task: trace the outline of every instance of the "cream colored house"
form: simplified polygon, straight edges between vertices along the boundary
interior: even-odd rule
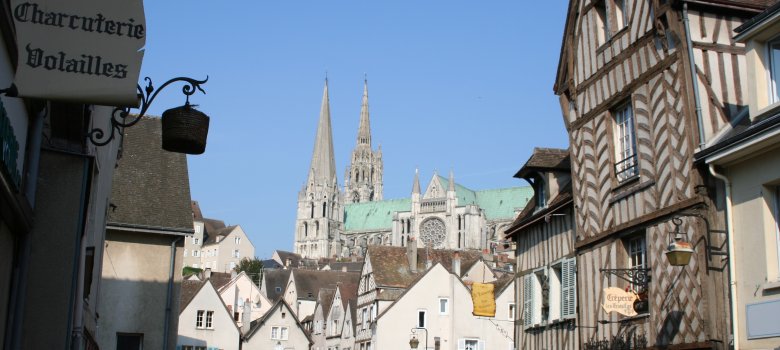
[[[420,348],[463,349],[512,349],[514,345],[512,334],[512,323],[508,321],[508,309],[514,299],[513,288],[502,285],[497,288],[497,313],[495,318],[473,316],[471,292],[458,276],[450,272],[442,265],[438,263],[430,268],[391,305],[376,317],[375,335],[371,343],[359,344],[361,350],[407,349],[412,335],[419,340]],[[511,284],[512,278],[504,279]]]
[[[780,255],[780,120],[780,9],[775,6],[736,29],[736,41],[746,45],[748,99],[749,113],[732,128],[727,128],[702,151],[696,154],[697,161],[708,168],[713,176],[718,179],[718,197],[726,202],[722,207],[725,212],[731,249],[729,258],[732,281],[732,321],[735,326],[735,347],[742,349],[775,349],[780,342]]]
[[[304,330],[301,324],[288,304],[282,299],[275,303],[273,307],[261,318],[252,322],[242,338],[242,350],[309,350],[312,342],[309,336]]]
[[[192,350],[199,348],[230,350],[239,350],[240,330],[234,321],[233,316],[224,303],[216,289],[209,279],[205,281],[184,281],[182,288],[182,303],[179,316],[177,350]],[[192,299],[184,300],[187,296]]]
[[[284,291],[284,299],[291,307],[299,319],[304,319],[308,316],[313,315],[317,302],[317,297],[320,290],[325,289],[335,289],[338,284],[356,284],[360,277],[360,273],[325,270],[314,270],[292,269]]]
[[[231,312],[239,327],[241,327],[244,319],[244,310],[250,310],[250,321],[253,321],[263,316],[271,307],[271,302],[260,292],[260,288],[256,285],[246,273],[242,271],[234,276],[229,282],[218,290],[220,296],[225,304]]]
[[[230,272],[236,267],[242,258],[254,259],[254,247],[243,230],[239,225],[235,225],[219,229],[208,233],[206,240],[202,246],[199,253],[201,257],[202,268],[210,268],[214,271],[221,272]]]

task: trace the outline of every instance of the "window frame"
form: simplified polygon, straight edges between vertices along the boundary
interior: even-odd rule
[[[450,299],[446,297],[439,297],[438,300],[438,305],[439,315],[449,315],[449,303]],[[444,306],[444,310],[442,312],[442,306]],[[442,301],[444,301],[444,304],[442,304]]]
[[[204,329],[204,322],[205,310],[197,310],[196,315],[196,329]]]
[[[515,302],[512,302],[508,303],[508,319],[514,321],[516,317],[517,313],[516,303]]]
[[[626,254],[626,268],[631,269],[647,269],[649,265],[647,250],[647,239],[645,230],[639,230],[641,231],[634,232],[622,238]],[[629,283],[629,287],[633,290],[638,293],[642,292],[641,288],[644,287],[650,288],[647,286],[643,286],[632,283]],[[641,248],[635,250],[633,246],[636,241],[641,241]],[[643,264],[635,264],[635,257],[641,258]]]
[[[766,41],[766,54],[767,62],[766,71],[768,90],[769,95],[768,97],[769,105],[780,102],[780,78],[780,56],[777,62],[773,59],[772,50],[773,43],[779,45],[778,51],[780,51],[780,34]],[[775,80],[773,72],[777,69],[778,76]]]
[[[639,176],[639,166],[637,145],[636,138],[636,129],[635,116],[632,98],[628,99],[617,104],[608,111],[612,122],[613,167],[614,179],[620,184],[631,181]]]
[[[417,328],[427,328],[427,323],[428,325],[427,318],[427,309],[417,309],[417,316],[416,320]],[[422,325],[421,323],[422,320]]]
[[[774,221],[776,249],[776,261],[778,276],[776,276],[776,280],[780,280],[780,186],[775,186],[773,191],[774,213]]]
[[[207,310],[206,312],[205,325],[205,329],[214,329],[213,319],[214,311]]]

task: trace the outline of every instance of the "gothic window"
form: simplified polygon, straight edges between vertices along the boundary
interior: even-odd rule
[[[310,207],[311,211],[310,214],[310,218],[313,218],[314,216],[314,203],[312,203],[314,202],[310,203],[311,209]]]
[[[406,232],[409,233],[411,232],[411,220],[406,220],[407,228],[406,227]]]
[[[322,217],[327,217],[326,213],[327,211],[327,202],[323,202],[322,213]]]
[[[319,221],[318,221],[314,224],[316,224],[315,235],[319,235],[320,228]]]
[[[307,237],[308,237],[308,225],[309,224],[305,223],[303,225],[304,236]]]
[[[422,242],[426,244],[426,245],[435,246],[441,245],[444,241],[446,237],[446,228],[444,223],[441,219],[437,218],[429,218],[422,223],[421,228],[420,235]]]
[[[360,196],[358,192],[356,190],[353,194],[353,202],[359,202],[360,198]]]

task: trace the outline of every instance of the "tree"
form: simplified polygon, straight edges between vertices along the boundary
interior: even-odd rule
[[[251,259],[246,257],[242,258],[234,269],[237,273],[244,272],[259,286],[262,275],[263,265],[261,261],[255,257]]]

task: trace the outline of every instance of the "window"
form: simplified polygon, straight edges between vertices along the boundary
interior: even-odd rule
[[[271,330],[271,339],[279,339],[279,327],[272,327]]]
[[[181,349],[182,350],[194,350],[193,346],[187,345],[183,345]]]
[[[351,322],[349,320],[345,321],[345,322],[343,334],[344,338],[349,338],[351,329],[350,326]]]
[[[637,235],[626,239],[625,242],[628,259],[628,268],[633,269],[643,269],[647,268],[645,235]],[[631,288],[638,292],[642,292],[645,286],[632,283]]]
[[[367,308],[364,308],[362,311],[362,325],[361,329],[366,329],[368,317],[368,313]]]
[[[616,30],[618,31],[626,27],[628,23],[626,16],[627,13],[626,8],[626,0],[614,0],[614,4],[616,21],[616,26],[617,24]]]
[[[141,350],[143,343],[143,334],[137,334],[117,333],[117,341],[116,350]]]
[[[612,111],[615,124],[615,143],[615,175],[620,183],[631,178],[638,174],[634,121],[632,108],[630,103],[626,103]]]
[[[193,250],[192,252],[192,256],[195,257],[200,257],[200,251],[196,250]]]
[[[459,339],[458,342],[458,350],[484,350],[485,348],[485,342],[481,340],[477,339]]]
[[[535,199],[536,200],[535,204],[537,209],[541,209],[547,207],[546,199],[547,195],[545,189],[545,182],[542,178],[537,176],[534,181]]]
[[[199,310],[197,311],[196,322],[196,328],[203,328],[203,323],[205,310]]]
[[[780,101],[780,38],[779,38],[772,41],[767,44],[769,52],[768,51],[769,59],[770,91],[770,101],[773,103]]]
[[[280,332],[281,340],[288,340],[288,328],[286,327],[281,327]]]
[[[514,320],[516,315],[516,310],[515,303],[509,303],[508,306],[508,320]]]
[[[207,347],[203,346],[195,346],[195,350],[207,350]]]
[[[277,293],[281,293],[281,287],[275,287],[275,292]]]
[[[208,329],[213,329],[213,322],[212,324],[213,318],[213,311],[207,311],[206,314],[206,318],[205,327]]]
[[[439,298],[439,314],[442,315],[447,315],[449,312],[449,299],[447,298]]]
[[[240,245],[241,237],[236,237],[235,236],[234,241],[236,245]]]
[[[232,256],[235,258],[240,258],[240,253],[238,249],[234,249],[236,250],[233,250],[233,252]]]
[[[595,15],[594,17],[595,23],[594,22],[597,38],[598,47],[605,44],[610,37],[608,20],[607,11],[605,0],[600,0],[595,3],[594,7]]]
[[[338,321],[339,320],[336,319],[332,320],[331,331],[331,335],[336,335],[338,334],[337,329],[338,331]]]
[[[275,326],[271,328],[271,339],[278,340],[288,340],[288,328],[286,327]]]
[[[421,310],[423,309],[417,311],[417,327],[420,328],[426,328],[427,322],[427,310]]]
[[[774,218],[775,234],[777,254],[777,263],[778,271],[780,271],[780,187],[775,187],[774,194]],[[780,279],[780,276],[777,277]]]
[[[195,237],[193,237],[192,240],[194,245],[198,245],[199,243],[199,238]]]

